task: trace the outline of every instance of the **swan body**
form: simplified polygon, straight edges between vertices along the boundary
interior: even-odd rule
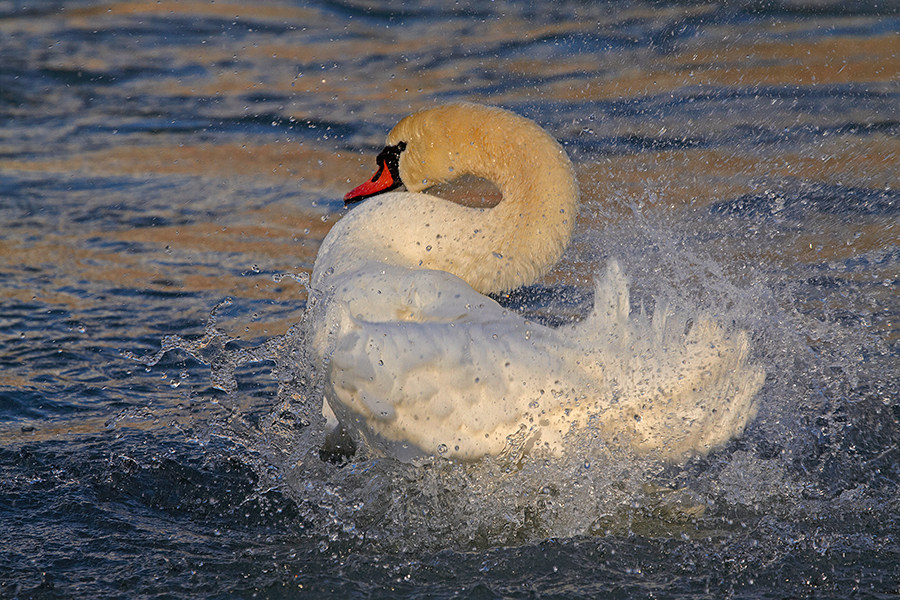
[[[468,104],[454,104],[417,112],[402,120],[389,134],[376,176],[347,195],[348,200],[373,196],[346,214],[330,231],[319,250],[311,281],[322,305],[311,342],[325,372],[325,404],[352,436],[403,461],[434,453],[467,461],[504,452],[512,435],[525,442],[527,449],[562,454],[567,434],[590,426],[610,441],[671,460],[709,451],[741,433],[756,411],[755,395],[762,383],[763,371],[748,364],[748,342],[744,332],[729,332],[708,319],[698,319],[686,335],[684,323],[660,308],[652,319],[643,314],[631,315],[626,278],[612,261],[596,285],[594,310],[581,324],[553,329],[529,321],[485,296],[532,283],[556,264],[571,237],[579,194],[571,163],[558,143],[533,122],[500,109]],[[421,192],[431,186],[466,174],[487,178],[499,187],[503,199],[493,208],[469,208]]]

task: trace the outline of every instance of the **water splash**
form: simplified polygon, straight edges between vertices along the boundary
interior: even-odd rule
[[[322,451],[327,429],[322,413],[323,367],[315,362],[308,345],[313,325],[324,316],[319,296],[309,290],[309,302],[302,320],[283,335],[274,337],[255,347],[239,347],[240,340],[227,336],[217,325],[220,311],[232,302],[225,300],[212,310],[203,335],[195,340],[173,335],[164,337],[159,351],[145,357],[123,354],[152,368],[167,352],[181,351],[210,367],[215,388],[231,393],[237,389],[234,371],[244,364],[271,361],[279,389],[274,407],[255,423],[235,414],[216,424],[217,433],[246,448],[245,459],[259,475],[261,489],[277,488],[287,493],[297,504],[301,517],[331,544],[377,543],[381,547],[395,551],[449,548],[471,549],[522,544],[550,537],[568,537],[626,531],[640,521],[643,527],[680,528],[705,513],[705,502],[670,477],[666,464],[648,457],[638,458],[629,450],[609,446],[599,427],[591,425],[569,433],[565,440],[568,451],[561,458],[526,450],[528,442],[525,432],[510,436],[506,452],[471,463],[456,462],[438,454],[411,464],[400,463],[363,444],[354,455],[329,455]],[[306,285],[307,280],[300,275],[294,279]]]
[[[210,366],[214,387],[227,393],[234,392],[238,386],[233,372],[241,365],[272,360],[269,343],[253,348],[235,348],[227,349],[228,344],[240,342],[239,338],[230,337],[224,332],[216,327],[219,311],[223,308],[231,306],[233,302],[231,298],[226,298],[212,309],[202,337],[192,340],[176,335],[167,335],[162,340],[160,350],[152,355],[142,357],[126,350],[121,351],[122,356],[141,363],[149,368],[155,366],[167,353],[177,350],[182,351],[201,363]]]
[[[308,346],[313,324],[323,317],[324,303],[315,291],[307,289],[309,300],[303,318],[286,333],[247,348],[217,328],[218,313],[227,301],[213,308],[203,336],[194,340],[167,335],[159,352],[138,360],[151,367],[168,351],[179,350],[210,366],[216,387],[234,393],[234,369],[251,362],[270,361],[279,386],[275,402],[260,419],[235,414],[215,424],[218,434],[245,448],[242,458],[257,472],[261,490],[279,489],[294,501],[305,528],[315,532],[323,551],[342,551],[363,544],[394,553],[522,545],[552,537],[640,533],[651,536],[718,535],[776,515],[789,521],[801,514],[826,514],[830,502],[855,512],[847,493],[879,505],[867,478],[889,463],[896,452],[897,426],[883,388],[866,395],[856,390],[860,334],[790,308],[801,294],[790,275],[776,292],[769,273],[734,275],[736,264],[718,264],[697,246],[687,246],[692,234],[674,231],[671,222],[660,223],[638,212],[629,224],[591,232],[586,254],[593,261],[614,252],[632,279],[631,303],[636,313],[677,311],[683,324],[699,313],[714,314],[718,322],[751,332],[749,353],[770,374],[758,401],[761,410],[743,438],[710,455],[675,466],[609,446],[595,426],[566,437],[567,453],[560,458],[525,452],[525,437],[511,436],[505,453],[470,463],[455,462],[438,453],[414,464],[402,464],[363,444],[351,455],[322,452],[327,432],[322,410],[324,364],[317,364]],[[518,297],[516,309],[544,314],[553,293],[536,294],[537,307]],[[576,298],[582,314],[567,315],[564,322],[585,318],[585,289]],[[309,285],[304,275],[278,275]],[[865,435],[851,423],[868,423],[869,435]]]

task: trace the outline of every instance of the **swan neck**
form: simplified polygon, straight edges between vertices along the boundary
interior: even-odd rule
[[[579,194],[572,166],[562,147],[543,130],[529,121],[516,117],[511,124],[482,136],[480,144],[469,144],[470,153],[461,154],[460,158],[467,161],[457,170],[462,174],[471,174],[492,181],[501,192],[501,200],[495,207],[484,211],[483,228],[485,232],[483,252],[486,258],[509,257],[509,261],[486,288],[490,292],[504,292],[533,282],[552,268],[562,255],[570,240],[575,221]]]
[[[570,240],[575,221],[579,194],[572,166],[561,145],[534,122],[502,109],[473,105],[457,104],[421,111],[401,121],[388,136],[388,145],[408,142],[399,162],[400,175],[409,192],[420,192],[437,183],[449,182],[466,174],[488,179],[500,189],[502,199],[495,207],[488,209],[466,209],[458,206],[439,209],[448,222],[439,225],[443,230],[440,244],[424,241],[422,245],[434,248],[423,259],[411,249],[408,258],[427,268],[445,270],[462,278],[481,293],[501,293],[532,283],[558,261]]]

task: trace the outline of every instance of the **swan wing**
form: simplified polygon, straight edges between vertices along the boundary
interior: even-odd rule
[[[458,278],[440,271],[408,271],[387,269],[373,281],[367,279],[367,288],[346,288],[338,304],[329,367],[328,400],[341,422],[401,459],[438,452],[467,460],[501,452],[506,446],[508,436],[524,431],[533,433],[532,443],[556,444],[569,429],[564,417],[566,402],[577,402],[575,392],[590,384],[570,368],[573,345],[559,332],[530,322],[476,292]],[[382,305],[378,298],[393,298]],[[359,294],[346,293],[351,289],[359,289]]]
[[[607,440],[624,442],[640,452],[652,453],[666,460],[679,460],[694,454],[706,454],[739,435],[756,415],[758,407],[756,396],[765,379],[764,371],[750,362],[748,337],[744,331],[727,329],[703,314],[690,318],[675,313],[660,303],[652,318],[642,311],[632,314],[629,303],[628,280],[612,260],[595,286],[595,309],[577,329],[578,344],[589,358],[584,362],[590,368],[601,368],[608,401],[593,421]]]

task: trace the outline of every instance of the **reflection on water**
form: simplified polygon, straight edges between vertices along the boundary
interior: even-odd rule
[[[900,24],[895,7],[872,3],[761,3],[695,4],[494,2],[477,6],[426,3],[393,12],[367,2],[261,3],[51,1],[0,4],[0,483],[3,596],[282,595],[291,588],[315,597],[408,595],[501,597],[528,592],[545,595],[878,596],[900,591],[900,467],[898,158],[900,154]],[[546,462],[507,456],[468,467],[437,459],[417,468],[362,456],[342,467],[319,458],[313,373],[300,372],[306,289],[283,274],[309,272],[321,239],[342,213],[342,193],[371,173],[372,159],[392,124],[410,111],[455,99],[498,104],[535,119],[562,142],[576,164],[584,202],[572,248],[538,287],[509,301],[537,319],[558,322],[584,313],[593,275],[613,256],[633,280],[633,301],[699,307],[752,333],[755,357],[768,371],[760,415],[742,439],[710,457],[675,467],[635,459],[592,439],[567,461]],[[220,393],[207,367],[176,350],[148,370],[118,353],[154,354],[165,335],[200,338],[211,310],[226,296],[234,301],[218,309],[216,325],[233,342],[200,357],[271,358],[236,368],[237,392]]]

